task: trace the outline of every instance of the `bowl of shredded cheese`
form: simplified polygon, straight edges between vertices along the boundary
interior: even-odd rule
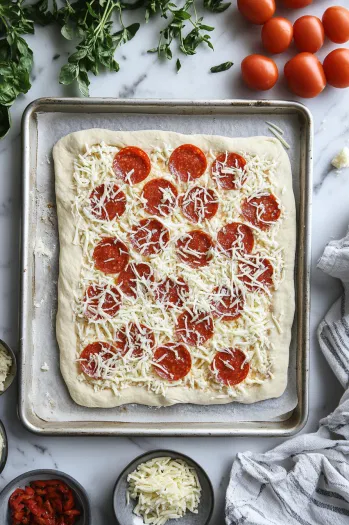
[[[8,453],[8,444],[6,431],[4,426],[2,422],[0,420],[0,474],[4,469],[7,461]]]
[[[197,463],[187,456],[177,452],[166,450],[156,450],[139,456],[128,465],[120,475],[115,485],[113,501],[115,515],[118,525],[207,525],[211,518],[214,505],[214,495],[212,485],[206,473]]]
[[[4,393],[11,385],[15,377],[17,372],[17,368],[16,357],[13,351],[5,342],[0,339],[0,395]]]

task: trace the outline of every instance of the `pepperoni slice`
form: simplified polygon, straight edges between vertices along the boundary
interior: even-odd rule
[[[180,278],[175,281],[168,277],[166,277],[157,287],[155,290],[155,295],[157,299],[167,307],[171,308],[174,306],[181,307],[186,300],[189,293],[189,286],[184,280]]]
[[[84,315],[88,318],[95,320],[110,318],[114,317],[119,310],[121,305],[121,297],[119,291],[113,286],[92,284],[86,289],[84,304]]]
[[[113,162],[113,169],[116,177],[127,183],[134,185],[139,183],[146,179],[151,170],[151,163],[149,158],[145,151],[137,147],[129,146],[121,149],[115,156]]]
[[[273,268],[269,260],[265,258],[251,257],[249,262],[241,261],[239,263],[239,279],[244,282],[247,288],[251,291],[265,290],[273,285]]]
[[[205,155],[201,149],[191,144],[184,144],[175,149],[171,155],[169,161],[169,169],[171,173],[182,181],[185,182],[199,178],[203,175],[207,167],[207,161]]]
[[[236,253],[251,253],[254,246],[254,236],[250,227],[244,224],[236,222],[234,222],[225,225],[217,234],[217,240],[220,248],[231,258]]]
[[[104,342],[95,342],[86,346],[82,352],[79,359],[80,365],[83,372],[90,377],[95,379],[99,379],[104,375],[98,372],[99,367],[100,369],[100,364],[106,363],[110,365],[109,361],[115,358],[115,348],[111,344]]]
[[[246,356],[242,351],[238,349],[229,348],[216,354],[211,364],[211,369],[215,376],[217,381],[229,386],[233,386],[242,382],[247,376],[249,372],[250,366],[246,361]]]
[[[153,362],[153,368],[155,373],[162,378],[169,381],[177,381],[184,378],[191,370],[191,357],[189,351],[183,344],[175,343],[168,343],[165,345],[157,348],[154,353]]]
[[[93,256],[96,269],[107,274],[112,274],[119,273],[127,265],[129,258],[128,250],[125,244],[115,237],[106,237],[101,240],[94,249]]]
[[[214,326],[212,318],[209,313],[203,312],[196,313],[191,310],[187,310],[178,317],[175,329],[176,334],[179,340],[191,346],[202,345],[213,336],[214,330]]]
[[[92,191],[90,195],[90,201],[91,211],[96,219],[112,221],[116,217],[122,216],[126,208],[126,199],[125,195],[116,184],[101,184]]]
[[[179,202],[183,215],[192,222],[196,223],[201,222],[206,219],[209,220],[215,216],[218,210],[219,205],[218,197],[213,190],[204,188],[199,186],[195,186],[180,197]]]
[[[153,270],[148,264],[144,263],[136,263],[132,262],[127,265],[125,269],[120,272],[118,279],[118,283],[122,292],[127,295],[131,297],[136,297],[137,293],[138,286],[143,284],[146,292],[147,287],[144,281],[148,281],[153,282],[154,280]]]
[[[203,267],[209,264],[213,256],[212,252],[213,242],[210,236],[206,233],[200,230],[194,230],[183,235],[176,243],[177,251],[177,255],[181,261],[187,264],[193,268]]]
[[[160,178],[152,180],[145,184],[142,194],[143,198],[147,201],[145,205],[145,209],[149,214],[161,216],[168,216],[176,205],[178,193],[176,188],[170,181]]]
[[[241,155],[234,153],[222,153],[216,157],[216,158],[212,165],[211,172],[212,178],[216,181],[217,186],[225,190],[233,190],[240,189],[245,182],[247,178],[245,169],[246,161]]]
[[[121,356],[125,356],[129,352],[132,357],[142,357],[145,351],[150,350],[154,347],[155,343],[154,335],[149,328],[142,324],[138,326],[134,323],[129,324],[117,333],[114,345]]]
[[[244,218],[254,225],[263,230],[268,230],[274,222],[275,222],[280,218],[281,212],[280,206],[276,198],[273,194],[268,194],[257,197],[254,197],[250,199],[246,199],[243,203],[241,208]]]
[[[137,225],[133,227],[129,237],[134,249],[142,255],[154,255],[160,253],[165,248],[168,243],[170,238],[168,230],[161,222],[156,219],[143,219]]]
[[[214,316],[222,320],[227,321],[234,320],[241,316],[244,306],[244,299],[241,291],[235,288],[231,289],[225,286],[214,288],[212,300],[213,312],[212,312]]]

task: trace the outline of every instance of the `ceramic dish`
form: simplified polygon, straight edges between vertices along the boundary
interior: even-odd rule
[[[8,453],[8,443],[6,431],[4,426],[2,422],[0,420],[0,436],[3,442],[3,445],[1,450],[0,451],[0,474],[4,469],[7,461]]]
[[[12,360],[12,364],[8,375],[4,383],[4,390],[0,391],[0,395],[4,394],[11,385],[14,380],[17,373],[17,361],[16,356],[12,349],[3,341],[0,338],[0,348],[2,347],[10,356]]]
[[[115,486],[113,498],[113,504],[116,520],[119,525],[140,525],[144,522],[132,512],[136,502],[132,501],[127,506],[126,494],[128,485],[127,480],[128,475],[132,472],[142,463],[158,457],[170,457],[174,459],[182,459],[190,466],[195,468],[202,488],[201,499],[197,515],[188,511],[183,517],[175,520],[169,520],[166,525],[208,525],[212,516],[214,505],[214,495],[212,485],[205,471],[194,461],[186,455],[174,451],[166,450],[155,450],[139,456],[134,460],[123,470],[118,479]]]
[[[11,525],[11,519],[8,504],[9,498],[16,488],[23,488],[28,485],[32,481],[40,480],[59,479],[66,483],[72,490],[75,496],[76,508],[81,511],[81,515],[74,525],[91,525],[91,513],[90,506],[87,494],[84,488],[72,477],[60,471],[54,470],[38,469],[22,474],[10,482],[2,491],[0,495],[0,521],[1,525]]]

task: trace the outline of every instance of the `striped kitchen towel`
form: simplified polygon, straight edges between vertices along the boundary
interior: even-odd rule
[[[341,279],[344,289],[344,293],[331,308],[325,318],[320,324],[318,331],[319,340],[321,348],[327,360],[343,387],[348,388],[349,374],[349,229],[347,234],[341,241],[331,241],[326,247],[323,255],[318,263],[318,267],[333,277]]]
[[[247,452],[238,454],[234,462],[226,497],[226,525],[349,525],[349,327],[349,230],[347,236],[340,241],[333,241],[326,247],[318,266],[326,273],[343,281],[344,294],[332,307],[320,325],[318,331],[320,346],[328,362],[341,383],[347,389],[337,409],[321,421],[317,433],[301,435],[287,441],[269,452],[262,454]]]

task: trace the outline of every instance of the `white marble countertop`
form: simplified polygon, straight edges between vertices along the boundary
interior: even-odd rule
[[[244,450],[265,451],[282,440],[274,438],[119,438],[77,437],[73,438],[39,437],[27,432],[18,421],[16,407],[16,385],[12,386],[6,394],[0,398],[0,416],[6,427],[9,439],[9,455],[7,465],[1,476],[0,488],[20,473],[36,468],[57,468],[77,478],[89,492],[93,509],[93,525],[104,525],[114,523],[111,501],[112,490],[118,474],[130,460],[144,451],[163,447],[178,450],[191,456],[206,469],[213,483],[216,496],[216,506],[212,525],[223,524],[225,491],[234,454]],[[176,74],[174,61],[159,63],[154,55],[147,54],[143,51],[154,46],[155,35],[150,24],[131,42],[118,51],[121,68],[118,74],[105,74],[92,79],[91,95],[116,97],[210,99],[257,98],[293,99],[282,79],[273,90],[265,94],[249,92],[242,84],[240,78],[240,62],[246,54],[260,51],[259,28],[248,25],[237,15],[235,4],[224,15],[209,15],[206,20],[217,28],[212,36],[216,53],[201,48],[196,57],[183,58],[181,73]],[[306,431],[316,431],[319,419],[334,409],[342,393],[341,388],[321,354],[315,336],[315,330],[322,316],[340,293],[340,285],[314,268],[325,244],[331,239],[344,236],[349,220],[348,198],[349,182],[349,168],[338,174],[331,169],[330,162],[334,155],[349,142],[349,90],[328,89],[316,99],[305,102],[313,114],[315,125],[314,187],[313,204],[313,254],[311,332],[310,411]],[[74,92],[59,85],[57,79],[60,67],[66,60],[70,45],[59,37],[58,32],[50,28],[38,28],[35,37],[28,38],[34,51],[35,63],[33,74],[33,86],[29,94],[18,101],[12,111],[13,127],[9,135],[0,144],[1,173],[0,180],[0,337],[15,348],[18,348],[19,237],[21,158],[20,117],[27,104],[38,97],[49,96],[72,96]],[[320,15],[332,2],[328,0],[314,0],[314,7],[298,11],[298,16],[311,12]],[[208,73],[209,67],[231,59],[235,64],[230,71],[214,75]],[[322,59],[334,46],[328,43],[319,54]],[[276,59],[281,68],[286,55]],[[349,0],[341,0],[341,4],[349,8]],[[296,13],[289,12],[290,19],[296,19]]]

